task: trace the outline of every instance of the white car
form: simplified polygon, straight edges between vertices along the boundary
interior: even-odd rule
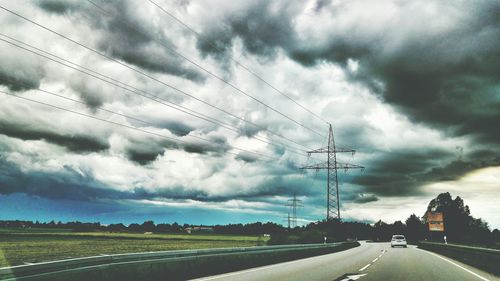
[[[391,241],[391,247],[401,246],[406,248],[407,246],[407,242],[404,235],[393,235]]]

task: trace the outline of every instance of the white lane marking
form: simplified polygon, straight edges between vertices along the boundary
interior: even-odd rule
[[[344,279],[340,281],[347,281],[356,280],[368,274],[359,274],[357,275],[349,275]]]
[[[367,264],[367,265],[360,269],[359,271],[362,271],[369,267],[371,264]]]
[[[378,259],[379,258],[375,258],[372,262],[373,263],[377,261]]]
[[[482,280],[486,281],[490,281],[490,280],[481,276],[470,270],[465,268],[446,258],[440,256],[434,253],[425,250],[421,250],[427,253],[435,256],[456,266],[473,275]]]

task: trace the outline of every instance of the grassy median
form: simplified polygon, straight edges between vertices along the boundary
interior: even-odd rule
[[[267,242],[267,238],[259,236],[221,235],[213,234],[147,234],[125,233],[93,232],[71,232],[70,230],[36,229],[27,230],[23,229],[0,229],[0,267],[10,266],[31,263],[97,255],[154,251],[230,247],[242,247],[263,245]]]

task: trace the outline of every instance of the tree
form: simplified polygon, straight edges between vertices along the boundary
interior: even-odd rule
[[[400,221],[399,220],[394,222],[391,228],[392,228],[392,235],[399,234],[406,234],[406,225],[405,225]]]
[[[406,224],[406,238],[410,241],[419,241],[424,239],[425,237],[425,226],[419,218],[414,214],[410,215],[405,222]]]
[[[143,232],[154,232],[156,227],[153,221],[145,221],[141,226]]]
[[[438,194],[436,199],[431,200],[428,206],[427,211],[443,212],[443,216],[445,231],[444,235],[446,235],[449,242],[467,244],[483,245],[485,246],[494,244],[492,236],[487,223],[480,219],[476,219],[470,215],[470,209],[464,202],[462,198],[458,196],[453,200],[449,192]]]
[[[128,226],[128,230],[132,232],[142,232],[142,228],[139,224],[135,223],[133,223]]]
[[[109,231],[114,232],[124,232],[126,230],[126,226],[124,224],[120,223],[118,224],[111,224],[107,227]]]
[[[387,241],[389,240],[391,235],[390,233],[388,224],[380,220],[374,224],[374,240],[377,241]]]

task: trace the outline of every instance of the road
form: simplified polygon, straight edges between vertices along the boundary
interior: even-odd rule
[[[255,268],[213,276],[197,279],[206,281],[211,280],[265,281],[272,280],[302,281],[307,280],[343,281],[354,280],[366,281],[371,280],[379,281],[395,280],[418,281],[435,280],[452,281],[467,280],[500,280],[500,278],[445,257],[411,246],[407,248],[391,248],[389,243],[363,243],[359,247],[336,253]]]

